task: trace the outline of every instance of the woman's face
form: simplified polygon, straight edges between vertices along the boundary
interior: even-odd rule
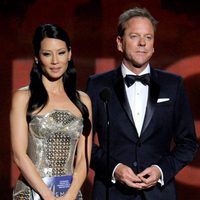
[[[41,47],[39,52],[39,56],[38,60],[40,63],[45,76],[49,78],[49,79],[56,80],[62,77],[68,66],[68,62],[71,58],[71,49],[70,51],[68,50],[65,42],[59,39],[49,38],[44,38],[41,42]]]

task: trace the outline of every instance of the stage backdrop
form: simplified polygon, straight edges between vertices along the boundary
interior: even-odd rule
[[[200,8],[197,0],[155,0],[153,1],[145,0],[60,0],[55,2],[51,0],[2,0],[0,3],[0,42],[1,46],[0,61],[0,120],[1,124],[0,129],[0,199],[6,200],[10,200],[13,187],[18,176],[18,170],[12,161],[10,142],[9,113],[12,93],[18,88],[28,84],[29,82],[29,73],[32,63],[32,45],[31,43],[34,30],[40,23],[54,23],[58,24],[68,31],[72,42],[72,52],[78,75],[78,89],[85,90],[88,76],[92,74],[109,70],[116,67],[120,64],[120,55],[117,51],[115,42],[117,21],[119,14],[126,9],[136,6],[142,7],[146,7],[159,21],[158,29],[156,35],[155,52],[151,62],[154,67],[162,69],[176,73],[184,77],[185,84],[195,121],[196,129],[199,141],[200,133],[200,111],[199,107],[200,85],[200,12]],[[198,152],[196,159],[176,176],[178,196],[178,200],[200,200],[200,191],[200,156]],[[90,200],[92,185],[92,181],[94,173],[90,170],[88,178],[83,188],[84,195],[86,200]]]

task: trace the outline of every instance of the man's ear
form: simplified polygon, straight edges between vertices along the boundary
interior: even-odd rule
[[[117,35],[116,41],[117,45],[117,49],[121,52],[123,52],[122,41],[123,40],[122,37],[118,36]]]

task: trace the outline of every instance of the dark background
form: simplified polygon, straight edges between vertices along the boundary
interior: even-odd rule
[[[12,92],[19,87],[28,84],[29,72],[31,66],[32,52],[32,38],[35,28],[42,23],[55,23],[61,26],[69,33],[72,43],[73,58],[75,63],[78,75],[78,88],[82,90],[86,89],[86,82],[89,75],[111,69],[120,64],[120,55],[117,51],[115,42],[116,34],[116,29],[118,17],[124,10],[135,6],[146,7],[159,22],[158,30],[156,35],[155,52],[151,62],[154,67],[161,68],[178,74],[184,77],[186,88],[189,98],[195,122],[197,133],[199,139],[200,122],[200,110],[199,105],[200,87],[200,8],[198,0],[90,0],[59,0],[55,1],[49,0],[0,0],[0,43],[1,47],[0,58],[0,157],[0,199],[5,200],[11,199],[12,188],[15,183],[18,173],[16,168],[12,163],[10,143],[9,114]],[[200,200],[200,156],[198,152],[196,159],[176,176],[177,182],[178,200]],[[90,194],[92,183],[93,172],[90,171],[88,179],[83,188],[85,199],[90,199]]]

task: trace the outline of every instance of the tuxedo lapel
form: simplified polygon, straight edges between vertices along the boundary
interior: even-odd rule
[[[117,96],[121,104],[129,119],[134,125],[135,126],[131,110],[127,97],[124,85],[124,81],[121,73],[121,68],[118,68],[117,71],[117,78],[115,82],[114,83],[114,89]]]
[[[148,134],[148,132],[146,132],[146,130],[148,126],[149,125],[156,107],[158,97],[160,90],[160,86],[158,85],[156,80],[158,79],[157,76],[156,72],[151,68],[151,82],[149,88],[149,92],[147,105],[146,109],[145,116],[141,133],[141,137],[145,136],[145,138]],[[114,83],[114,90],[118,98],[120,103],[128,117],[129,121],[130,120],[134,127],[136,132],[137,132],[132,114],[130,106],[128,100],[124,85],[124,81],[121,72],[121,68],[118,68],[117,71],[117,78],[113,81]]]
[[[157,76],[154,70],[152,68],[151,70],[151,82],[149,88],[149,94],[148,98],[146,111],[144,120],[142,129],[141,136],[142,137],[144,132],[145,132],[151,120],[154,113],[157,102],[158,96],[160,91],[160,87],[156,82]],[[146,136],[146,133],[145,134]]]

